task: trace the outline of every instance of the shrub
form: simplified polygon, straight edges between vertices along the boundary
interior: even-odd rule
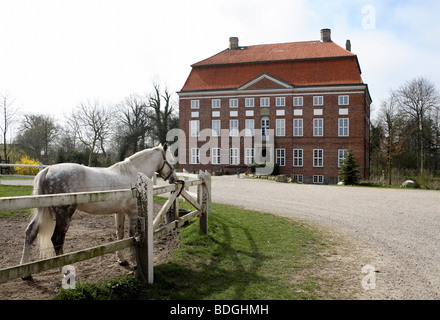
[[[14,170],[16,174],[23,175],[37,175],[39,171],[39,168],[37,167],[14,167]],[[36,161],[27,157],[28,156],[23,156],[18,164],[35,165],[39,165],[39,162]]]
[[[353,150],[349,149],[346,157],[345,160],[341,166],[340,170],[339,172],[341,181],[343,181],[345,185],[355,185],[359,183],[360,175],[358,167],[359,167],[355,160]]]
[[[255,173],[256,172],[256,168],[263,168],[266,166],[273,166],[273,173],[272,171],[271,175],[279,175],[279,165],[276,163],[265,163],[267,162],[261,163],[255,163],[254,161],[254,163],[250,165],[250,171],[251,173]]]

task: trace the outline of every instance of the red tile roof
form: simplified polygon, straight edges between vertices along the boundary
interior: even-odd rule
[[[355,56],[354,54],[344,49],[331,41],[330,42],[312,41],[305,42],[298,42],[274,44],[239,47],[238,49],[227,49],[209,58],[192,65],[194,66],[201,66],[221,64],[250,63],[257,62],[312,59],[334,57],[351,56]]]
[[[192,70],[182,90],[183,91],[215,90],[222,89],[235,89],[265,73],[297,86],[356,84],[363,84],[357,56],[332,42],[310,41],[307,42],[299,42],[241,47],[237,49],[227,49],[209,58],[192,65]]]

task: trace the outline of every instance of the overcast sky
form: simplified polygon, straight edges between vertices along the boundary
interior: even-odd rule
[[[344,47],[346,39],[351,39],[353,53],[358,55],[364,82],[369,85],[375,110],[390,90],[415,77],[424,76],[440,87],[440,64],[438,59],[440,50],[440,0],[415,1],[367,1],[243,0],[165,0],[157,1],[133,0],[0,0],[0,94],[7,92],[15,99],[15,105],[25,112],[53,114],[61,118],[81,102],[90,99],[98,99],[104,103],[116,103],[132,93],[144,93],[151,90],[153,79],[159,78],[173,93],[181,89],[190,71],[190,65],[226,49],[231,36],[239,37],[240,46],[272,43],[319,40],[321,28],[331,28],[333,41]]]

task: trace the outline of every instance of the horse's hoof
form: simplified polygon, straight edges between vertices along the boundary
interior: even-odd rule
[[[22,279],[24,281],[33,281],[33,279],[32,275],[27,275],[29,276],[23,276]]]

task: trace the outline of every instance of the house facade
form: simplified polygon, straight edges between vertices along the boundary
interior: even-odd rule
[[[351,45],[348,39],[344,49],[332,41],[330,29],[322,29],[320,40],[301,42],[248,46],[239,46],[237,38],[230,38],[229,48],[209,58],[192,65],[192,70],[179,94],[179,118],[181,133],[179,140],[179,158],[180,168],[189,171],[207,170],[213,172],[233,173],[246,171],[253,162],[277,162],[281,173],[291,176],[298,182],[322,184],[337,184],[339,168],[349,148],[353,150],[362,178],[369,178],[369,135],[371,99],[367,84],[363,83],[358,57],[351,52]]]

